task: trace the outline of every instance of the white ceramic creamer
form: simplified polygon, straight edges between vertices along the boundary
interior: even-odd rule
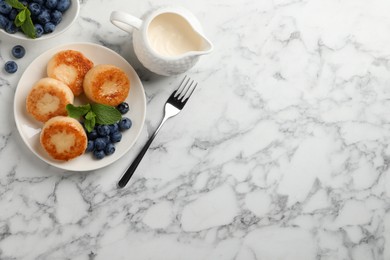
[[[133,43],[136,56],[145,67],[156,74],[168,76],[182,73],[188,70],[195,65],[201,55],[209,54],[213,48],[212,43],[203,35],[201,25],[194,15],[184,8],[178,7],[161,7],[146,14],[140,19],[129,14],[119,11],[112,12],[110,19],[113,24],[125,31],[133,34]]]

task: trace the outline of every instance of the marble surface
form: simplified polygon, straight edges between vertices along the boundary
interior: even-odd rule
[[[0,70],[0,259],[192,259],[279,260],[390,259],[390,171],[390,2],[385,0],[368,1],[364,0],[300,0],[188,1],[82,0],[80,16],[72,28],[60,36],[43,43],[25,44],[27,55],[18,61],[19,71],[12,76]],[[67,42],[91,42],[103,45],[121,54],[136,70],[143,82],[147,99],[146,121],[140,137],[129,153],[114,164],[96,171],[84,173],[64,172],[42,162],[28,150],[17,132],[12,111],[14,93],[18,80],[29,63],[48,48]],[[182,113],[165,124],[126,189],[117,189],[116,182],[161,120],[163,104],[182,76],[161,77],[150,73],[142,67],[134,55],[129,35],[109,23],[109,12],[119,9],[139,16],[156,6],[166,4],[180,5],[191,10],[199,19],[207,36],[216,45],[212,55],[202,57],[197,65],[187,73],[201,84]],[[18,42],[1,38],[0,43],[0,64],[10,59],[10,49]]]

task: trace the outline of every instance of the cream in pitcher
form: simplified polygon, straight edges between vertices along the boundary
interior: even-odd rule
[[[155,10],[145,16],[142,20],[123,12],[115,11],[111,13],[111,20],[113,24],[126,31],[133,34],[133,42],[135,53],[142,64],[148,69],[157,74],[169,76],[182,73],[194,66],[200,56],[211,52],[213,47],[211,43],[201,32],[202,30],[200,24],[194,16],[188,11],[182,8],[176,7],[164,7]]]

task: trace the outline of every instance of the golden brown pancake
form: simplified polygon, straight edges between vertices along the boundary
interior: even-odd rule
[[[26,102],[26,108],[28,113],[34,117],[37,121],[45,122],[51,118],[55,116],[63,115],[67,115],[66,105],[74,102],[74,96],[72,92],[69,87],[62,82],[55,79],[49,78],[43,78],[35,83],[27,97]]]
[[[42,129],[40,137],[40,142],[43,147],[48,154],[53,158],[57,160],[67,161],[77,157],[81,155],[85,152],[87,145],[87,136],[81,124],[75,119],[68,117],[61,116],[57,116],[52,118],[45,123]]]
[[[73,50],[65,50],[57,53],[52,57],[47,66],[47,73],[49,77],[54,78],[63,82],[69,86],[75,96],[79,96],[83,91],[83,81],[86,73],[94,66],[93,62],[83,55],[81,52]]]
[[[92,101],[103,104],[112,106],[116,106],[122,102],[126,99],[129,93],[130,89],[130,81],[128,77],[125,72],[121,69],[113,65],[102,64],[96,66],[90,70],[89,70],[84,79],[83,87],[85,95]]]

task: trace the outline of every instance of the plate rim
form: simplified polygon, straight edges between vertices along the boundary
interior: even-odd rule
[[[123,57],[118,53],[111,49],[105,46],[96,43],[86,42],[70,42],[56,46],[44,51],[32,60],[20,77],[16,86],[15,92],[13,100],[13,106],[14,120],[19,134],[23,142],[32,153],[38,158],[49,165],[64,170],[74,172],[84,172],[96,170],[106,167],[112,164],[121,158],[129,152],[136,142],[141,134],[145,124],[146,114],[146,99],[144,87],[141,80],[132,65]],[[21,123],[17,117],[19,115],[15,112],[21,110],[16,107],[21,104],[17,104],[16,100],[18,97],[18,91],[20,83],[25,76],[27,71],[29,71],[34,64],[43,56],[51,52],[63,50],[69,48],[77,49],[78,48],[73,46],[79,46],[97,48],[104,50],[123,62],[130,68],[135,77],[135,79],[139,85],[143,103],[142,107],[143,109],[140,121],[141,125],[138,132],[135,134],[135,138],[126,149],[125,148],[122,154],[108,163],[101,165],[98,164],[94,166],[88,168],[76,169],[66,167],[66,162],[59,161],[55,160],[49,160],[41,156],[32,146],[26,139],[26,138],[22,132]]]

